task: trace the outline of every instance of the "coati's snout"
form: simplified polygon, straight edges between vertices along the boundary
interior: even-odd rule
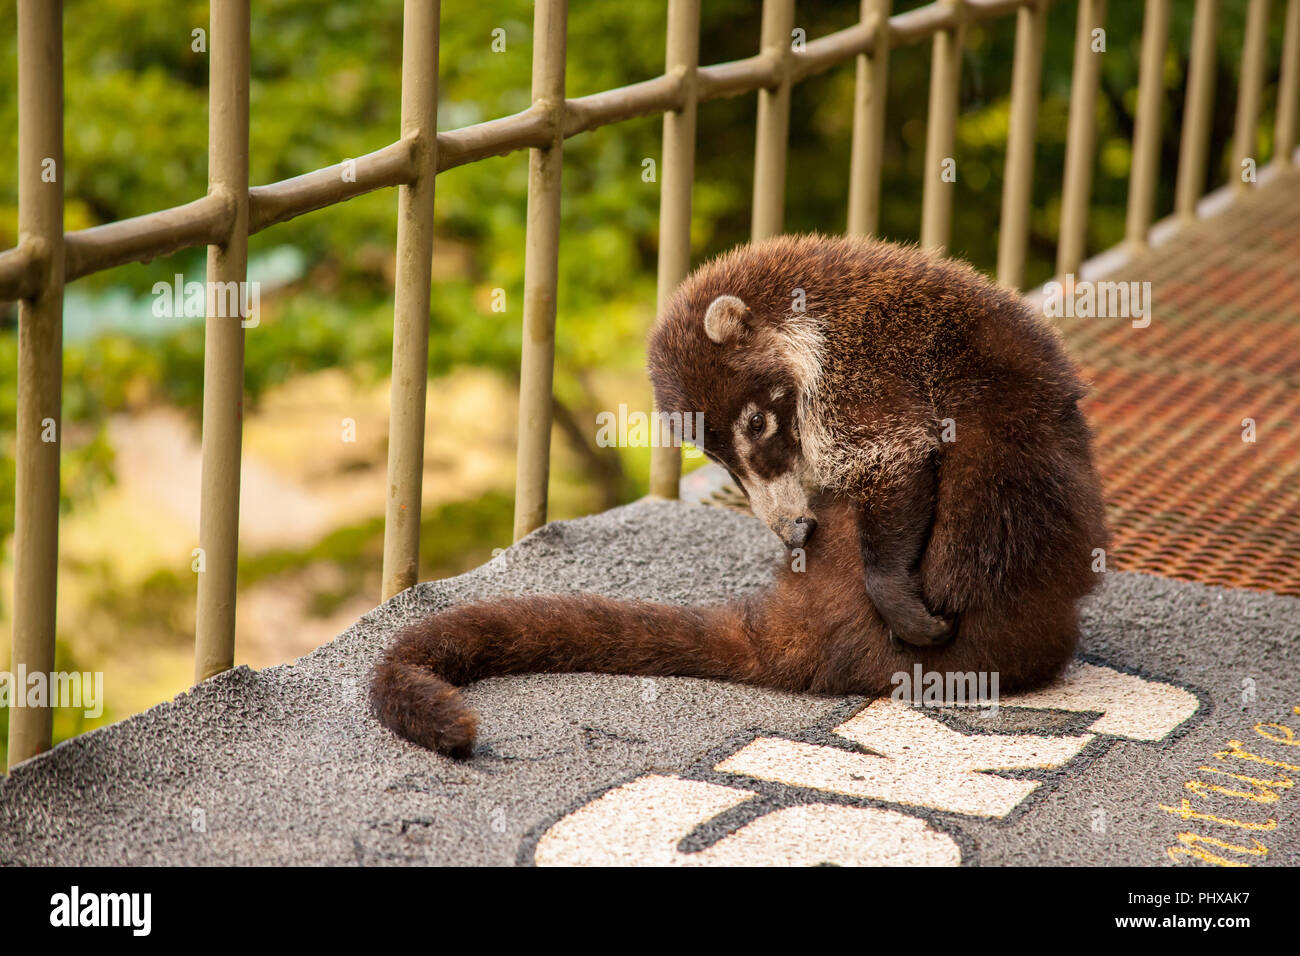
[[[751,474],[741,480],[752,510],[780,539],[787,549],[803,548],[817,528],[817,520],[810,504],[808,489],[793,470],[771,480],[764,481]]]
[[[750,508],[755,512],[789,550],[803,547],[816,530],[816,518],[798,481],[791,483],[798,486],[797,494],[780,480],[748,486]]]
[[[817,525],[816,519],[810,515],[806,515],[790,520],[783,520],[780,530],[775,529],[787,549],[792,550],[803,547],[816,529]]]

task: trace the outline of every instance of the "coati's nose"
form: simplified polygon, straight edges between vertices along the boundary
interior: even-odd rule
[[[787,524],[787,533],[784,543],[788,549],[799,548],[803,547],[816,529],[817,525],[816,519],[811,516],[802,516]]]

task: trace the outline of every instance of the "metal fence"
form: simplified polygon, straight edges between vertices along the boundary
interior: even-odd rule
[[[996,277],[1010,287],[1023,282],[1048,0],[943,0],[891,17],[890,0],[862,0],[858,24],[803,44],[793,44],[795,0],[762,0],[761,50],[751,58],[699,66],[700,0],[669,0],[665,73],[650,80],[579,98],[565,97],[567,0],[539,0],[535,5],[531,107],[516,115],[437,134],[439,0],[404,0],[400,139],[355,160],[261,187],[248,184],[250,49],[250,0],[211,0],[209,189],[205,196],[180,207],[65,234],[63,228],[63,119],[62,8],[56,0],[18,0],[19,99],[19,245],[0,254],[0,299],[20,302],[13,666],[32,672],[53,670],[57,576],[63,286],[71,280],[120,265],[207,244],[209,282],[242,282],[246,275],[248,236],[297,216],[385,187],[399,187],[392,388],[382,598],[389,597],[417,581],[435,184],[438,172],[518,150],[530,150],[516,498],[514,533],[517,539],[546,521],[563,146],[570,136],[639,116],[664,114],[657,297],[661,303],[687,273],[697,105],[716,98],[758,91],[752,233],[755,240],[781,232],[791,87],[807,77],[855,60],[857,69],[848,191],[848,230],[865,236],[876,231],[880,200],[881,148],[891,48],[932,42],[921,232],[921,245],[941,249],[949,239],[954,186],[939,170],[954,153],[964,35],[970,23],[1015,14],[1016,36]],[[209,315],[206,322],[200,535],[206,566],[198,581],[195,680],[233,666],[242,418],[244,332],[240,318]],[[1105,27],[1105,0],[1079,0],[1057,265],[1058,273],[1075,272],[1083,262],[1094,152],[1100,61],[1092,49],[1094,31]],[[1161,102],[1171,0],[1146,0],[1126,233],[1129,246],[1140,249],[1151,235],[1158,170]],[[1176,220],[1195,219],[1206,172],[1219,0],[1197,0],[1176,189]],[[1253,163],[1266,63],[1270,0],[1249,0],[1232,156]],[[1273,161],[1293,163],[1300,78],[1300,0],[1287,0]],[[52,712],[46,707],[11,711],[8,760],[14,764],[50,746]],[[679,451],[661,447],[652,456],[651,493],[675,498],[680,471]]]

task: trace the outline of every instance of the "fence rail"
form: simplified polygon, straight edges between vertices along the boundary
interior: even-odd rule
[[[891,49],[932,42],[921,244],[942,249],[951,228],[953,185],[939,165],[953,158],[964,37],[971,23],[1007,16],[1017,18],[1011,111],[997,268],[998,281],[1016,288],[1023,280],[1048,0],[942,0],[890,17],[891,0],[862,0],[858,23],[794,48],[795,0],[763,0],[761,51],[740,61],[699,66],[700,0],[669,0],[664,75],[575,99],[564,93],[567,0],[536,0],[532,105],[521,113],[444,133],[436,132],[440,0],[404,0],[401,131],[398,141],[350,161],[265,186],[248,185],[249,0],[211,0],[209,194],[182,206],[65,234],[63,228],[62,9],[52,0],[19,0],[19,244],[0,254],[0,299],[20,302],[13,669],[50,670],[53,663],[57,569],[62,292],[66,282],[117,266],[207,245],[209,280],[245,280],[248,236],[290,219],[381,188],[399,188],[392,394],[382,597],[389,597],[417,581],[435,179],[448,169],[528,148],[530,155],[515,536],[527,534],[546,519],[563,143],[569,137],[636,117],[664,115],[658,282],[660,304],[687,273],[697,107],[703,101],[758,92],[752,234],[756,239],[781,232],[791,90],[804,79],[852,60],[857,64],[846,223],[851,234],[875,233],[879,218],[882,136]],[[200,538],[206,569],[199,576],[195,675],[198,680],[233,666],[243,375],[243,329],[238,318],[207,317]],[[1106,0],[1079,0],[1057,263],[1058,273],[1077,271],[1083,261],[1095,144],[1099,59],[1092,51],[1093,31],[1104,27]],[[1135,248],[1151,237],[1171,0],[1146,0],[1126,236]],[[1218,0],[1197,0],[1175,209],[1183,222],[1195,217],[1206,167]],[[1233,159],[1253,162],[1267,54],[1268,0],[1249,0],[1234,140]],[[1277,100],[1275,163],[1292,164],[1300,96],[1300,0],[1287,0]],[[24,707],[10,713],[10,764],[38,753],[50,744],[51,711]],[[677,449],[659,449],[652,454],[651,493],[675,498],[681,465]],[[45,182],[42,165],[52,159],[59,175]]]

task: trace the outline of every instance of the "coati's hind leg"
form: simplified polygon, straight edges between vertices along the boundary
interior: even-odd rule
[[[919,570],[933,524],[938,480],[936,464],[932,454],[918,467],[870,493],[861,501],[858,512],[858,530],[868,596],[889,628],[892,637],[914,646],[927,647],[943,643],[953,635],[954,620],[933,613],[926,603]]]

